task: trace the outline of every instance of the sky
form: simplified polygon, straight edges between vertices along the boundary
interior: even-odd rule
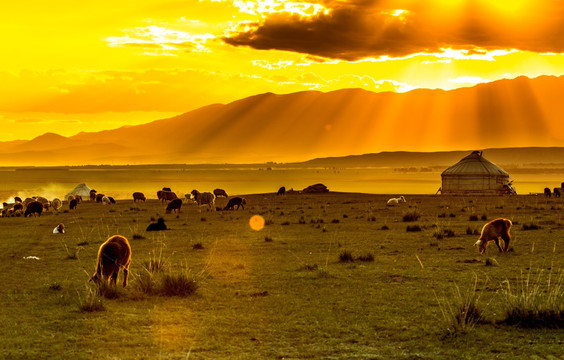
[[[227,103],[252,95],[269,92],[281,94],[311,90],[327,92],[344,88],[361,88],[376,92],[405,92],[419,88],[450,90],[505,78],[564,75],[564,0],[513,0],[509,1],[459,0],[414,0],[292,1],[270,0],[266,1],[200,0],[172,1],[154,0],[78,2],[29,0],[24,2],[5,2],[2,7],[0,30],[3,35],[0,62],[0,141],[31,138],[51,131],[68,137],[82,131],[95,131],[139,124],[170,117],[210,104]]]

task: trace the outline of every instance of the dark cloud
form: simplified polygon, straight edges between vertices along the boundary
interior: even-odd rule
[[[223,38],[224,42],[234,46],[245,46],[265,50],[287,50],[327,58],[349,60],[384,56],[399,57],[417,53],[440,52],[441,48],[463,49],[473,51],[477,48],[489,49],[515,49],[538,52],[564,52],[564,1],[531,2],[509,10],[487,1],[469,1],[461,7],[445,6],[448,2],[431,0],[416,1],[364,0],[351,2],[327,1],[322,4],[332,10],[326,14],[322,13],[309,17],[286,13],[272,14],[259,24],[243,24],[248,27]],[[392,15],[396,9],[408,10],[399,16]]]

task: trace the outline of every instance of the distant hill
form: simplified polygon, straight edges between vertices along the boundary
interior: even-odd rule
[[[224,105],[211,105],[174,117],[145,124],[92,133],[81,133],[67,138],[56,134],[46,134],[28,141],[0,143],[0,165],[80,165],[84,164],[223,163],[298,162],[316,158],[337,157],[352,154],[371,154],[372,159],[349,156],[346,161],[370,162],[377,161],[406,165],[407,158],[397,151],[409,151],[411,160],[414,156],[449,163],[462,154],[448,155],[445,151],[494,148],[553,147],[564,146],[564,102],[560,98],[564,91],[564,77],[543,77],[532,79],[523,77],[449,91],[421,89],[403,93],[375,93],[358,89],[347,89],[326,93],[310,91],[281,95],[269,93],[253,96]],[[504,162],[553,162],[562,156],[553,155],[553,149],[541,155],[544,150],[538,149],[531,153],[506,150]],[[440,153],[414,155],[423,149]],[[484,154],[495,163],[497,154]]]

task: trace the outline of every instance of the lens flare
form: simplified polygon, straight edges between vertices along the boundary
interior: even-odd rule
[[[250,219],[249,224],[252,230],[259,231],[264,228],[265,222],[264,218],[260,215],[253,215]]]

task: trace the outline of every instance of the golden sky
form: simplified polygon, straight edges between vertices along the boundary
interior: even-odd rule
[[[200,0],[172,1],[154,0],[78,2],[29,0],[3,3],[0,30],[3,35],[0,62],[0,141],[32,138],[48,131],[68,136],[84,131],[93,131],[143,123],[176,115],[211,103],[225,103],[264,92],[287,93],[308,90],[330,91],[345,88],[361,88],[375,92],[388,91],[404,92],[417,88],[438,88],[446,90],[517,76],[563,75],[564,69],[564,0],[513,0],[509,1],[459,0],[439,0],[267,1]]]

